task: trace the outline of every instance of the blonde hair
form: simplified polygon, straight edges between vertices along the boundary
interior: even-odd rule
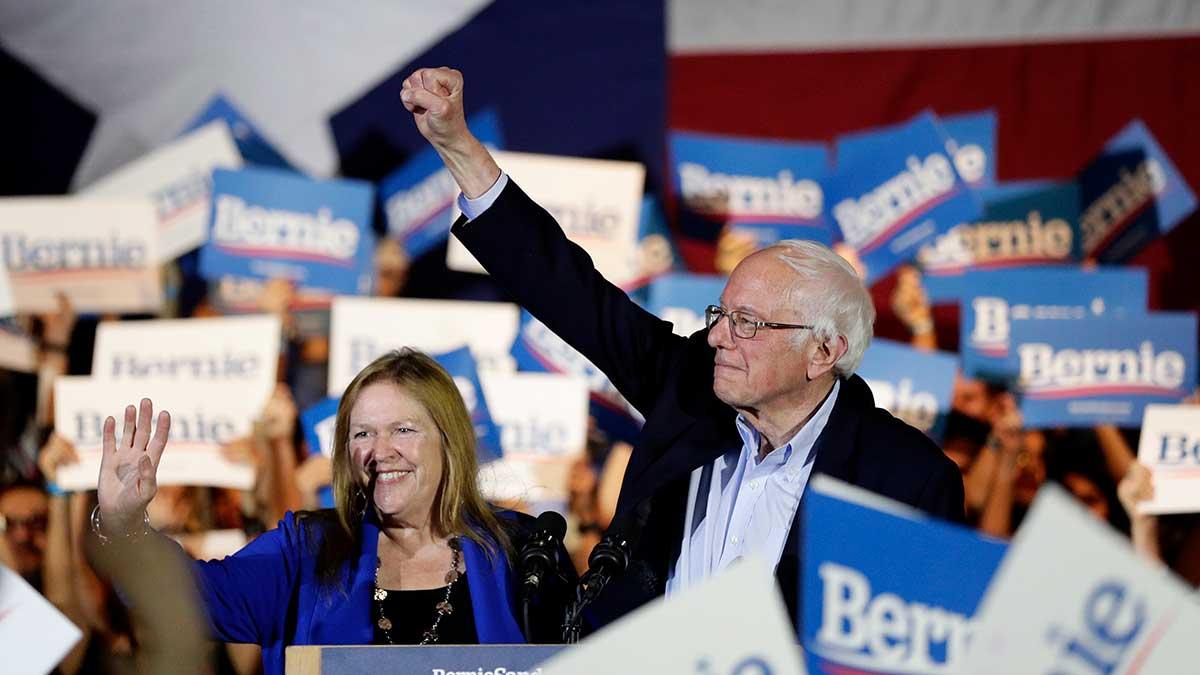
[[[347,551],[321,551],[332,554],[321,567],[331,576],[337,572],[336,568],[357,549],[360,525],[371,500],[356,480],[349,444],[349,425],[351,412],[363,390],[371,384],[386,382],[401,387],[424,407],[437,428],[441,442],[443,469],[432,507],[431,524],[434,533],[441,536],[464,535],[479,543],[491,556],[501,552],[511,555],[511,542],[493,511],[480,492],[477,480],[478,466],[475,431],[468,411],[454,380],[444,368],[428,355],[406,348],[382,355],[359,372],[342,395],[336,415],[332,462],[332,477],[334,506],[341,536],[333,537],[347,546]],[[328,539],[323,549],[342,547]]]

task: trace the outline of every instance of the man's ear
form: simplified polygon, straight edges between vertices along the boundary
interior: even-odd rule
[[[834,366],[848,350],[848,342],[845,336],[841,334],[825,338],[815,343],[807,368],[807,376],[810,381],[814,380],[833,370]]]

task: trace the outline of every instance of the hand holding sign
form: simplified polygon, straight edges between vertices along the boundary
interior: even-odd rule
[[[128,532],[134,527],[157,491],[156,471],[169,435],[170,415],[166,410],[159,413],[152,437],[151,435],[152,401],[142,398],[139,410],[130,405],[125,408],[121,439],[117,439],[115,433],[116,420],[110,416],[106,418],[103,428],[103,451],[97,489],[97,496],[104,530],[111,533]]]

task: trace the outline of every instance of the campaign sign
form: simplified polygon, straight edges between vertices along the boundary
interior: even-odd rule
[[[275,391],[281,336],[281,326],[278,317],[265,315],[222,318],[196,318],[144,321],[102,321],[97,327],[91,375],[100,379],[128,381],[173,381],[184,387],[197,382],[231,383],[239,385],[235,390],[240,402],[249,410],[260,411]]]
[[[38,675],[55,671],[56,667],[83,635],[78,627],[21,576],[4,565],[0,565],[0,644],[11,646],[5,652],[5,672],[14,675]]]
[[[823,143],[744,138],[685,132],[670,132],[669,143],[672,161],[672,186],[679,199],[681,232],[690,237],[712,240],[724,226],[764,237],[814,239],[829,244],[833,235],[824,212],[824,199],[821,181],[829,171],[828,151]],[[778,236],[779,231],[789,232],[786,236]]]
[[[1064,183],[997,200],[989,199],[989,190],[979,192],[984,202],[984,213],[980,220],[957,225],[921,249],[917,259],[926,275],[953,274],[972,269],[991,269],[1005,267],[1068,263],[1081,259],[1081,242],[1078,236],[1079,198],[1078,187],[1073,183]]]
[[[447,371],[455,381],[471,419],[477,440],[476,448],[479,464],[485,464],[498,458],[503,454],[500,433],[492,419],[486,397],[480,381],[476,362],[469,347],[464,346],[458,349],[433,356]]]
[[[1197,323],[1195,314],[1153,313],[1134,317],[1059,320],[1045,319],[1017,319],[1012,322],[1010,362],[1018,369],[1018,388],[1022,395],[1021,410],[1026,427],[1081,426],[1109,423],[1121,426],[1137,426],[1147,403],[1175,403],[1190,394],[1196,382]]]
[[[1200,511],[1200,406],[1151,404],[1146,406],[1142,423],[1138,454],[1138,461],[1149,468],[1153,474],[1154,495],[1153,499],[1139,503],[1139,510],[1143,513],[1157,514],[1168,513],[1186,513]]]
[[[814,476],[803,497],[802,604],[799,624],[810,673],[959,673],[965,660],[977,606],[1005,552],[1005,544],[984,538],[965,527],[931,518],[907,506],[823,475]]]
[[[933,113],[923,113],[905,124],[855,137],[855,153],[844,152],[840,143],[837,170],[826,182],[826,206],[847,244],[855,249],[866,268],[866,282],[871,283],[886,275],[896,266],[914,257],[922,246],[955,225],[977,219],[981,209],[976,197],[959,175],[945,147],[948,139]]]
[[[336,417],[340,399],[333,397],[327,397],[307,408],[301,412],[299,420],[310,455],[323,455],[332,460]],[[321,508],[332,508],[334,505],[332,485],[325,485],[318,488],[317,493],[318,502]]]
[[[1147,297],[1147,277],[1144,269],[1104,269],[1089,271],[1066,267],[1057,268],[972,271],[964,274],[963,285],[960,347],[964,373],[970,378],[1005,379],[1015,375],[1015,363],[1009,360],[1010,326],[1013,319],[1080,319],[1088,317],[1136,315],[1145,312]]]
[[[768,565],[759,558],[747,557],[698,587],[661,602],[650,602],[545,662],[539,671],[549,675],[585,673],[589,675],[625,675],[629,673],[653,673],[657,675],[803,675],[805,670],[786,611]]]
[[[567,496],[568,477],[571,464],[584,453],[587,434],[587,388],[583,379],[575,376],[538,373],[485,373],[480,376],[483,392],[493,419],[499,430],[502,457],[483,466],[480,473],[481,487],[488,498],[503,501],[521,500],[531,505],[552,502],[564,503]]]
[[[652,195],[644,195],[639,221],[638,242],[638,251],[639,271],[637,277],[624,288],[639,299],[644,299],[647,286],[662,275],[685,270],[683,260],[658,200]]]
[[[363,367],[389,350],[410,347],[432,354],[451,351],[468,345],[480,371],[510,372],[515,369],[510,352],[517,330],[519,310],[515,305],[504,303],[410,299],[337,297],[332,304],[331,319],[328,395],[340,397],[346,387]]]
[[[1200,614],[1192,587],[1136,554],[1124,536],[1096,518],[1059,487],[1049,483],[1041,488],[979,606],[970,647],[960,672],[984,675],[1009,675],[1013,673],[1174,674],[1195,671],[1196,635],[1200,633]]]
[[[938,117],[941,127],[946,135],[945,147],[954,159],[955,168],[966,183],[973,188],[990,188],[995,185],[996,161],[996,132],[997,118],[994,110],[988,109],[983,111]],[[899,130],[904,125],[888,125],[868,130],[847,134],[837,138],[835,151],[838,164],[856,163],[872,157],[877,150],[876,134]]]
[[[295,170],[292,166],[243,114],[228,100],[219,94],[194,118],[184,130],[185,134],[217,120],[223,120],[229,128],[240,155],[247,164],[289,170]]]
[[[1196,197],[1170,159],[1141,120],[1135,119],[1110,140],[1099,155],[1079,173],[1083,208],[1081,226],[1085,256],[1104,262],[1125,262],[1154,238],[1169,231],[1196,209]]]
[[[500,167],[535,201],[553,216],[568,238],[586,250],[600,273],[612,283],[625,288],[639,277],[637,238],[646,167],[638,163],[495,151],[494,155]],[[483,273],[484,269],[457,239],[450,239],[447,255],[447,266],[454,270]]]
[[[965,182],[974,189],[994,185],[997,161],[996,151],[997,123],[997,115],[993,109],[982,111],[941,117],[942,127],[949,137],[946,148],[954,158],[955,167]]]
[[[1078,222],[1078,186],[1072,183],[1042,185],[1035,188],[1018,190],[987,188],[977,191],[985,207],[981,220],[957,225],[921,248],[916,259],[924,272],[926,290],[931,302],[958,300],[962,292],[964,271],[1070,263],[1082,259]]]
[[[441,158],[432,147],[426,147],[400,168],[383,179],[379,188],[380,200],[386,217],[389,236],[399,239],[410,258],[415,259],[447,240],[455,213],[455,203],[459,188]],[[493,149],[503,147],[503,139],[498,116],[494,110],[488,109],[473,116],[468,122],[473,134],[484,144]]]
[[[4,265],[3,259],[0,259],[0,320],[9,318],[16,314],[16,306],[13,298],[11,285],[8,273]]]
[[[160,262],[169,261],[203,244],[207,237],[212,199],[212,172],[214,168],[237,169],[243,164],[227,124],[219,120],[210,123],[172,141],[87,187],[81,194],[90,197],[147,197],[154,203],[159,237],[158,258]]]
[[[950,408],[953,386],[958,367],[958,358],[955,354],[914,349],[906,344],[877,338],[872,340],[856,373],[864,379],[872,391],[876,406],[886,409],[898,418],[924,432],[937,442],[941,442]]]
[[[338,180],[319,181],[276,169],[249,168],[238,171],[216,169],[213,176],[213,205],[209,240],[200,251],[200,274],[214,282],[226,277],[260,279],[285,278],[294,282],[300,298],[324,297],[326,304],[334,294],[363,294],[371,288],[374,240],[371,228],[373,187],[360,181]]]
[[[106,417],[116,417],[119,435],[126,404],[137,405],[142,398],[152,399],[156,411],[167,410],[172,415],[169,441],[157,471],[158,485],[202,485],[247,490],[254,486],[255,472],[253,465],[231,462],[222,455],[219,446],[250,434],[253,419],[260,414],[260,408],[247,408],[238,390],[245,387],[239,383],[194,381],[185,386],[173,380],[110,381],[92,377],[66,376],[55,380],[55,431],[75,445],[81,461],[59,468],[56,481],[62,489],[77,491],[95,489],[100,467],[103,423]]]
[[[0,263],[6,268],[16,310],[22,313],[39,313],[57,310],[59,293],[65,294],[77,312],[159,312],[164,296],[159,271],[157,219],[151,200],[143,199],[41,197],[0,199]]]
[[[595,418],[597,426],[614,439],[631,442],[638,435],[643,419],[625,399],[602,371],[539,320],[523,309],[520,313],[520,327],[512,348],[512,356],[519,371],[553,373],[581,376],[587,383],[591,399],[590,414]]]
[[[672,323],[674,332],[685,337],[705,328],[705,310],[708,305],[720,305],[720,298],[727,279],[722,276],[686,274],[670,274],[660,278],[651,285],[648,296],[647,309],[664,320]]]
[[[322,455],[330,459],[333,457],[335,428],[337,411],[341,400],[335,397],[327,397],[308,407],[300,413],[299,420],[310,455]],[[323,506],[332,506],[332,492],[330,486],[326,486],[318,491]]]

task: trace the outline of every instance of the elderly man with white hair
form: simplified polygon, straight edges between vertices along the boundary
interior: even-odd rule
[[[963,487],[959,471],[925,435],[875,406],[869,388],[854,372],[870,340],[875,313],[868,293],[850,265],[827,247],[808,241],[784,241],[747,257],[733,271],[718,302],[706,310],[706,329],[685,338],[673,335],[672,326],[643,310],[596,271],[589,256],[566,238],[557,223],[505,174],[464,123],[462,75],[441,67],[417,71],[402,84],[401,100],[458,183],[463,214],[452,230],[502,287],[530,312],[598,367],[646,420],[624,476],[616,523],[638,518],[641,529],[630,574],[602,596],[598,617],[619,615],[658,595],[676,593],[704,581],[746,553],[774,562],[779,587],[794,619],[799,601],[800,505],[811,475],[821,472],[952,521],[963,521]]]

